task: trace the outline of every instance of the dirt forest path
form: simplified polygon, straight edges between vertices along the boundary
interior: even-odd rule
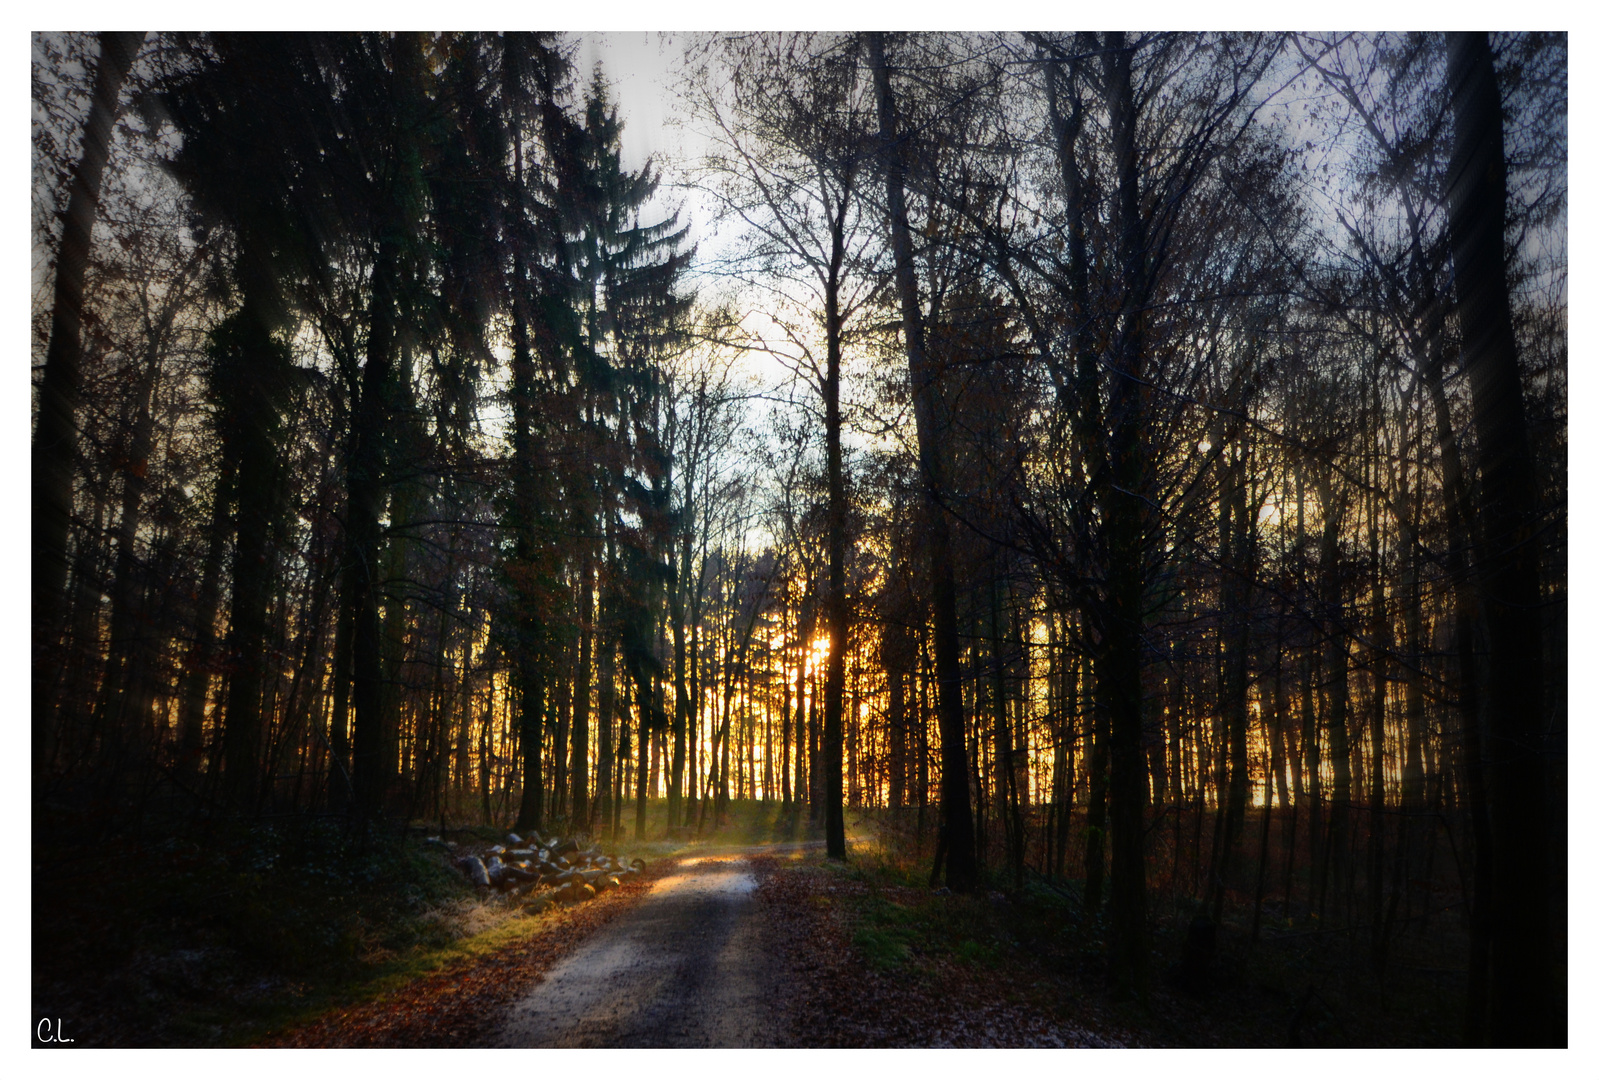
[[[789,1035],[777,991],[785,982],[780,962],[768,946],[763,906],[754,899],[757,878],[745,854],[774,854],[821,845],[800,843],[725,849],[681,860],[675,873],[660,880],[632,910],[601,928],[507,1011],[490,1045],[510,1047],[768,1047],[788,1045]]]
[[[534,934],[412,981],[389,993],[277,1034],[266,1045],[368,1047],[712,1048],[733,1047],[1054,1047],[1136,1045],[1144,1041],[1103,1013],[1096,984],[1064,976],[1051,961],[1020,950],[1005,902],[994,897],[951,897],[822,860],[821,841],[693,847],[654,858],[647,874],[584,904],[558,909]]]

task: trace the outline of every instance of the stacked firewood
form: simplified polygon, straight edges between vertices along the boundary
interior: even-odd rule
[[[579,902],[618,886],[630,876],[643,873],[645,861],[635,858],[625,865],[619,858],[602,853],[597,846],[584,847],[573,837],[543,837],[535,830],[525,839],[515,833],[508,834],[505,844],[497,844],[478,854],[465,854],[454,861],[469,881],[483,890],[495,890],[510,894],[549,894],[552,899],[564,902]]]

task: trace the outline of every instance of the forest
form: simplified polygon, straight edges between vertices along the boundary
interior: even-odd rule
[[[586,62],[580,35],[547,33],[36,33],[32,40],[31,848],[35,943],[70,916],[88,925],[199,924],[214,911],[253,962],[312,968],[327,951],[310,893],[399,894],[432,843],[543,835],[656,856],[733,838],[752,814],[838,870],[874,858],[951,904],[997,897],[1069,940],[1109,1000],[1143,1002],[1292,936],[1337,958],[1293,1021],[1425,968],[1441,1015],[1419,1045],[1567,1045],[1567,40],[1549,33],[707,33],[664,36],[667,108],[694,152],[638,155],[607,68]],[[34,949],[34,1003],[92,1000],[73,956]],[[128,937],[130,971],[155,955]]]

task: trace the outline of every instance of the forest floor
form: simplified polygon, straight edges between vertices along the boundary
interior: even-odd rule
[[[991,852],[984,887],[970,897],[928,887],[931,836],[919,840],[908,818],[851,814],[850,860],[840,865],[817,856],[794,862],[761,891],[786,912],[779,925],[793,928],[807,911],[810,941],[791,938],[788,949],[816,965],[807,1006],[813,1045],[1049,1045],[1053,1042],[1161,1047],[1440,1047],[1461,1045],[1467,945],[1460,896],[1441,889],[1424,902],[1418,894],[1400,905],[1379,966],[1357,908],[1336,921],[1304,916],[1301,903],[1288,910],[1269,892],[1253,934],[1253,896],[1228,890],[1216,930],[1214,955],[1199,978],[1185,977],[1183,963],[1192,920],[1206,908],[1191,898],[1189,881],[1174,887],[1164,863],[1148,866],[1149,962],[1146,991],[1138,998],[1119,991],[1111,975],[1109,905],[1085,913],[1082,878],[1050,881],[1030,871],[1019,887],[1004,871],[1000,853]],[[1307,874],[1295,878],[1299,896],[1308,894]]]
[[[1033,880],[1006,891],[995,876],[973,897],[928,887],[927,853],[879,819],[852,817],[848,860],[828,861],[810,824],[752,804],[709,841],[674,839],[618,847],[648,860],[646,874],[585,903],[569,907],[474,895],[438,849],[410,831],[397,843],[356,846],[328,835],[259,830],[201,848],[173,844],[100,850],[94,875],[73,874],[71,852],[34,860],[34,1000],[37,1015],[56,1017],[77,1046],[256,1046],[718,1045],[878,1047],[1456,1045],[1463,948],[1452,911],[1401,932],[1383,977],[1376,978],[1357,934],[1294,924],[1268,907],[1254,948],[1241,912],[1219,926],[1217,958],[1202,986],[1187,985],[1177,974],[1191,906],[1153,892],[1150,991],[1140,1000],[1117,994],[1109,977],[1106,918],[1084,918],[1074,884]],[[485,846],[501,834],[485,830],[450,830],[465,845]]]
[[[1025,888],[1000,892],[997,881],[970,897],[928,887],[926,861],[906,860],[866,839],[843,865],[816,855],[753,858],[762,885],[755,895],[772,910],[775,946],[794,976],[792,1025],[806,1045],[880,1047],[1254,1047],[1329,1046],[1386,1047],[1458,1045],[1453,998],[1463,981],[1450,951],[1456,936],[1446,932],[1418,940],[1378,980],[1348,934],[1296,929],[1267,915],[1260,943],[1250,949],[1245,912],[1221,923],[1216,957],[1201,985],[1190,985],[1179,975],[1189,915],[1183,906],[1153,912],[1149,988],[1141,999],[1118,992],[1110,975],[1107,917],[1084,919],[1073,884],[1029,880]]]
[[[1003,923],[1006,912],[990,899],[955,896],[899,881],[863,850],[852,865],[831,863],[810,853],[753,855],[760,886],[755,895],[766,910],[771,942],[789,976],[785,987],[790,1027],[798,1044],[819,1047],[1117,1047],[1148,1045],[1135,1030],[1119,1027],[1099,1004],[1067,989],[1009,946],[1013,940]]]
[[[918,889],[868,882],[869,874],[825,860],[820,840],[752,845],[695,844],[690,855],[658,862],[645,880],[585,905],[514,945],[432,974],[372,1001],[336,1011],[272,1039],[267,1045],[427,1047],[494,1046],[575,1047],[1107,1047],[1141,1045],[1132,1031],[1107,1031],[1107,1020],[1092,1003],[1075,997],[1052,999],[1050,984],[1034,979],[1018,993],[1015,964],[1004,964],[981,924],[984,901],[932,896],[932,905],[955,909],[945,920],[949,950],[931,945],[898,955],[894,930],[880,930],[887,909],[911,910]],[[903,936],[910,920],[892,920]]]
[[[365,1034],[352,1027],[317,1044],[390,1045],[391,1029],[440,1013],[439,1031],[453,1031],[461,1017],[493,1009],[598,926],[648,892],[650,882],[671,869],[660,857],[681,843],[607,846],[608,851],[647,860],[646,873],[584,904],[571,907],[477,892],[451,864],[453,855],[416,828],[359,837],[337,821],[306,819],[183,838],[129,838],[80,846],[56,842],[36,844],[32,868],[32,1001],[35,1018],[52,1017],[76,1047],[255,1046],[373,1005],[416,992],[420,1011],[415,1019],[384,1004],[370,1014],[394,1013]],[[463,851],[479,850],[504,839],[505,830],[471,826],[447,832]],[[440,1002],[460,1001],[454,1020]]]
[[[1117,994],[1108,973],[1105,920],[1083,920],[1068,888],[1036,882],[1008,895],[993,888],[965,897],[927,886],[925,864],[900,854],[866,821],[854,822],[848,861],[827,860],[817,839],[797,844],[772,837],[811,835],[802,821],[783,829],[751,830],[746,820],[744,838],[765,831],[757,844],[694,843],[655,865],[636,893],[603,898],[587,907],[596,917],[550,927],[507,950],[455,967],[280,1039],[278,1044],[421,1046],[1124,1047],[1434,1046],[1452,1044],[1450,989],[1458,980],[1447,955],[1426,963],[1432,949],[1451,947],[1447,932],[1418,939],[1382,980],[1372,979],[1347,934],[1295,929],[1268,914],[1260,945],[1248,949],[1247,928],[1224,919],[1216,961],[1204,986],[1188,986],[1177,976],[1186,920],[1179,911],[1155,920],[1150,991],[1141,1001]]]

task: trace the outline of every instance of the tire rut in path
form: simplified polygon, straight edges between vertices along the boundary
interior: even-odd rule
[[[518,1047],[766,1047],[786,1045],[786,1023],[777,1002],[784,980],[764,936],[760,907],[752,896],[757,881],[747,862],[734,856],[685,859],[677,873],[662,879],[633,911],[606,927],[548,973],[542,982],[507,1011],[494,1045]]]

